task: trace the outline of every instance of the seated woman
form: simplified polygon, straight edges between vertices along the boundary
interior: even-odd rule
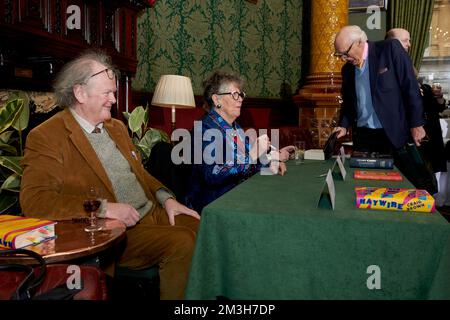
[[[270,144],[269,136],[265,135],[260,136],[251,144],[236,120],[240,115],[242,103],[246,93],[242,92],[243,81],[238,75],[216,72],[204,82],[204,95],[206,114],[202,119],[201,126],[195,127],[195,135],[202,135],[202,160],[200,165],[194,161],[191,180],[191,187],[186,200],[187,205],[200,213],[205,206],[256,173],[264,169],[274,174],[284,175],[286,168],[285,162],[289,157],[289,153],[295,150],[294,146],[290,146],[268,153],[271,149],[277,149]],[[205,138],[215,136],[220,132],[220,138]],[[227,156],[231,151],[232,157]]]

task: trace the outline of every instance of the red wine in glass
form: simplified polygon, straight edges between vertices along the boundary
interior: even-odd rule
[[[98,231],[102,229],[97,223],[96,218],[96,213],[99,208],[101,204],[101,201],[99,193],[94,187],[90,187],[88,192],[87,193],[87,197],[88,198],[83,201],[83,207],[86,213],[90,214],[89,215],[90,224],[86,227],[85,226],[85,231],[90,232]]]
[[[95,212],[97,211],[101,204],[101,201],[96,199],[87,199],[89,200],[84,200],[83,205],[84,210],[88,213]]]

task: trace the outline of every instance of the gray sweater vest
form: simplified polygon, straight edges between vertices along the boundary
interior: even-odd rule
[[[142,218],[149,212],[153,204],[151,200],[148,199],[143,189],[132,170],[128,162],[118,149],[115,143],[110,137],[104,129],[102,133],[85,133],[103,166],[111,182],[116,198],[119,203],[127,203],[133,206],[138,212]]]

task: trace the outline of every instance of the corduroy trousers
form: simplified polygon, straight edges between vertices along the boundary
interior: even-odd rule
[[[199,221],[191,216],[185,215],[177,215],[175,218],[175,226],[170,226],[165,209],[158,205],[154,211],[148,214],[135,225],[127,230],[127,242],[123,253],[120,258],[119,263],[120,266],[134,269],[141,269],[157,265],[159,266],[160,288],[160,299],[183,299],[196,237]]]

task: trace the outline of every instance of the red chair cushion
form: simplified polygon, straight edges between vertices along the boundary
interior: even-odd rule
[[[79,265],[81,273],[81,283],[83,289],[74,296],[74,300],[107,300],[108,296],[106,281],[106,277],[103,271],[94,266],[88,265]],[[45,280],[38,288],[35,294],[35,296],[39,295],[61,285],[65,284],[68,278],[72,274],[67,272],[69,265],[67,264],[55,264],[53,265],[47,265],[47,270]],[[26,275],[26,273],[21,271],[0,271],[0,300],[9,300],[17,287]]]

